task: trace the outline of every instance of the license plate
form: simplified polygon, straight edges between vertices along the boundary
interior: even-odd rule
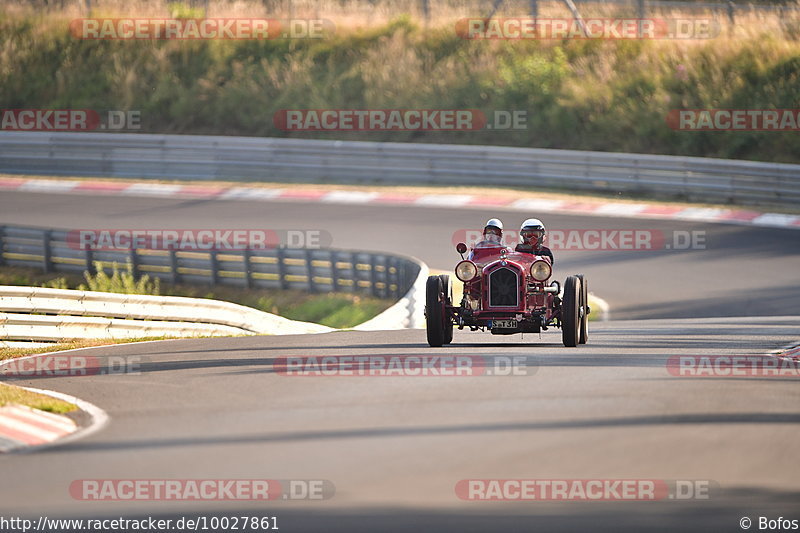
[[[518,321],[514,319],[503,319],[499,320],[492,320],[492,329],[498,328],[507,329],[514,329],[518,327]]]

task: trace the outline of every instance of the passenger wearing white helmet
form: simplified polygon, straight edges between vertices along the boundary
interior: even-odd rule
[[[483,232],[483,241],[477,244],[480,245],[496,245],[501,244],[502,238],[503,224],[498,218],[492,218],[486,222]]]
[[[546,238],[546,230],[544,225],[539,219],[531,218],[524,221],[520,228],[520,234],[522,242],[516,246],[515,251],[534,254],[536,255],[549,257],[552,265],[554,262],[554,257],[551,250],[543,244]]]

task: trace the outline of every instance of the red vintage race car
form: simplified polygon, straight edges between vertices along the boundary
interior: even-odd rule
[[[463,258],[455,267],[456,277],[464,283],[463,298],[458,306],[453,302],[451,282],[448,275],[430,276],[427,281],[425,314],[428,344],[435,348],[452,342],[454,328],[486,331],[499,335],[522,333],[536,333],[554,326],[561,328],[563,344],[569,347],[585,344],[588,338],[588,288],[586,280],[582,274],[567,276],[562,289],[558,281],[551,281],[552,266],[550,257],[512,251],[500,244],[484,244],[475,246],[466,260],[463,255],[467,250],[465,243],[459,243],[456,248]]]

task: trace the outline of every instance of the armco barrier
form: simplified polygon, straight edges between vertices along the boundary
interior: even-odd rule
[[[357,327],[366,330],[423,327],[424,289],[427,267],[418,260],[397,255],[350,251],[293,249],[282,248],[252,251],[206,252],[135,249],[123,251],[97,251],[72,249],[67,242],[67,231],[15,226],[0,226],[0,265],[36,267],[48,272],[81,272],[99,267],[108,270],[114,264],[131,264],[135,275],[145,273],[174,282],[302,289],[308,291],[357,292],[399,300],[385,312]],[[122,294],[16,286],[0,286],[0,340],[50,341],[72,338],[121,338],[163,336],[320,333],[332,330],[325,326],[294,321],[233,303],[204,299]]]
[[[361,182],[391,184],[481,185],[559,188],[592,192],[626,192],[707,202],[795,206],[800,200],[800,165],[705,158],[487,146],[399,143],[176,135],[29,132],[3,132],[0,136],[0,173],[168,179],[220,180]]]
[[[62,338],[112,338],[158,336],[273,334],[317,333],[331,331],[330,327],[291,320],[233,303],[208,299],[167,296],[137,295],[17,286],[0,286],[0,338],[11,339],[44,340]]]
[[[40,268],[46,272],[93,272],[98,261],[106,270],[116,263],[123,269],[130,262],[135,275],[146,274],[174,283],[215,285],[219,284],[253,288],[297,289],[312,292],[358,292],[382,298],[400,299],[413,285],[420,271],[420,262],[398,255],[368,252],[321,249],[297,249],[281,247],[261,250],[211,251],[201,252],[193,251],[140,249],[95,251],[91,249],[78,249],[67,242],[68,231],[6,225],[0,227],[0,265],[32,267]]]
[[[166,336],[171,337],[213,336],[228,335],[252,335],[253,333],[237,328],[221,325],[150,320],[131,320],[96,317],[82,317],[4,313],[0,312],[0,339],[16,341],[59,341],[67,339],[116,339],[158,337]]]

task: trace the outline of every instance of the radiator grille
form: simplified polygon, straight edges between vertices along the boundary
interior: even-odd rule
[[[519,294],[517,273],[509,268],[503,267],[492,272],[489,276],[489,307],[517,307]]]

